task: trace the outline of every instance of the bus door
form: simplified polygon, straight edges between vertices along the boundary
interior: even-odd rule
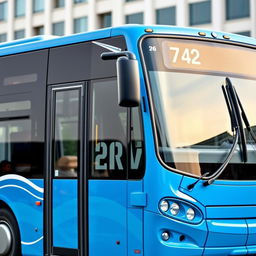
[[[86,200],[83,200],[83,194],[85,190],[86,180],[82,171],[83,163],[82,159],[83,149],[83,130],[82,112],[84,104],[83,97],[84,83],[77,83],[60,86],[51,86],[48,90],[48,117],[50,118],[48,126],[48,134],[47,138],[49,138],[47,160],[48,166],[46,182],[46,220],[46,230],[45,235],[47,255],[67,255],[71,256],[80,255],[87,255],[82,252],[84,243],[78,240],[82,237],[85,216],[84,211],[86,207]]]
[[[137,180],[142,178],[143,174],[138,173],[138,169],[143,170],[142,166],[143,158],[141,133],[137,131],[139,129],[138,121],[133,125],[134,129],[130,128],[131,120],[138,119],[139,108],[129,109],[124,107],[120,107],[118,103],[118,94],[116,78],[110,78],[91,81],[89,87],[89,114],[88,118],[89,122],[89,148],[88,191],[88,216],[89,256],[108,255],[133,255],[134,251],[142,255],[142,209],[135,209],[130,202],[131,192],[142,192],[141,181]],[[129,181],[129,173],[132,177],[138,181]],[[130,137],[132,142],[133,146],[129,145]],[[133,147],[132,157],[130,157],[130,153]],[[128,250],[131,245],[133,250]],[[130,133],[131,130],[135,131]]]

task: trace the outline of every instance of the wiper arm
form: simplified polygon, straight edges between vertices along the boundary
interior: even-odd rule
[[[239,132],[239,130],[237,126],[235,129],[236,130],[236,134],[234,142],[230,151],[227,157],[223,163],[219,168],[214,174],[213,177],[203,183],[204,187],[205,186],[212,184],[223,172],[230,161],[233,155],[238,144]]]
[[[230,161],[233,155],[238,144],[238,141],[240,133],[237,116],[232,99],[230,93],[228,93],[227,84],[226,87],[222,86],[222,89],[225,100],[227,106],[231,121],[231,129],[235,134],[235,138],[233,144],[229,153],[222,165],[218,168],[214,174],[209,177],[206,176],[209,174],[208,172],[199,177],[197,181],[193,183],[188,185],[187,187],[189,190],[193,189],[198,182],[203,178],[208,178],[209,179],[202,184],[205,186],[212,184],[223,172]]]

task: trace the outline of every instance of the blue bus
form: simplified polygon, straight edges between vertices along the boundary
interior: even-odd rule
[[[129,25],[57,38],[34,37],[0,45],[0,256],[34,255],[85,256],[110,255],[115,256],[132,256],[181,255],[185,256],[214,255],[256,255],[256,249],[256,84],[256,42],[253,38],[220,32],[178,27]]]

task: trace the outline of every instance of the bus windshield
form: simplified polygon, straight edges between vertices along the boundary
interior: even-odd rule
[[[256,71],[253,64],[256,59],[256,50],[247,47],[201,40],[162,38],[149,37],[142,41],[143,56],[149,79],[153,103],[157,142],[157,149],[161,159],[171,170],[198,177],[208,172],[212,175],[225,160],[233,145],[235,135],[232,130],[231,120],[222,89],[226,77],[230,78],[238,94],[253,131],[256,131]],[[245,163],[242,159],[239,144],[237,147],[229,164],[219,179],[238,180],[256,180],[256,146],[254,141],[245,130],[248,159]]]

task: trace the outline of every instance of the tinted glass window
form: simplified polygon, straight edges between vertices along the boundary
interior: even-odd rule
[[[143,24],[144,14],[142,13],[134,13],[136,14],[126,15],[126,24]]]
[[[65,0],[55,0],[54,3],[54,7],[57,8],[64,7],[65,5]]]
[[[25,0],[15,0],[15,17],[20,17],[25,15]]]
[[[54,132],[54,160],[55,164],[54,169],[54,177],[77,177],[79,146],[79,90],[75,90],[59,91],[56,92],[55,103],[55,112],[54,119],[55,123]]]
[[[189,5],[190,23],[190,25],[204,24],[211,23],[211,1],[202,1],[204,2],[193,3]]]
[[[52,26],[52,31],[53,35],[61,36],[64,35],[64,22],[57,22],[59,23],[54,23]]]
[[[15,40],[24,38],[25,36],[25,30],[17,30],[19,31],[15,31],[14,34],[14,38]]]
[[[242,18],[251,16],[250,15],[250,1],[248,0],[226,0],[226,19],[228,20]]]
[[[139,108],[132,108],[131,111],[131,122],[130,137],[131,139],[129,147],[130,149],[130,158],[129,175],[129,179],[137,179],[142,178],[144,174],[145,164],[145,156],[144,143],[142,129],[141,115],[140,114]]]
[[[91,97],[92,102],[91,109],[91,132],[90,137],[91,157],[91,177],[96,178],[119,179],[127,179],[127,167],[126,163],[127,159],[126,156],[127,152],[126,148],[127,142],[127,109],[118,105],[117,85],[116,80],[103,80],[101,81],[93,82],[92,86]]]
[[[175,25],[176,23],[176,7],[168,7],[170,8],[165,8],[156,10],[156,18],[157,24],[168,25]]]
[[[33,12],[36,12],[34,13],[38,12],[42,12],[44,9],[44,0],[33,0]]]
[[[1,34],[0,35],[0,44],[2,42],[6,42],[7,40],[7,34],[5,33]]]
[[[75,5],[76,3],[80,3],[87,2],[87,0],[74,0]]]
[[[0,5],[0,21],[3,21],[7,19],[7,2],[5,1],[6,2],[1,2]]]
[[[112,25],[112,14],[110,13],[104,13],[106,14],[101,14],[100,17],[100,22],[101,24],[100,23],[101,28],[111,27]]]
[[[42,178],[44,166],[43,163],[44,156],[45,112],[46,76],[48,50],[30,53],[18,54],[12,56],[0,57],[0,69],[5,70],[0,75],[0,162],[4,161],[1,166],[6,164],[10,166],[9,171],[16,174],[31,178]],[[33,82],[30,81],[31,77]],[[6,161],[10,162],[9,165]]]
[[[236,32],[236,34],[237,34],[250,37],[251,36],[251,32],[249,31],[242,31],[240,32]]]
[[[88,18],[86,17],[80,17],[82,18],[78,18],[74,19],[74,33],[78,33],[87,31],[88,29]]]

